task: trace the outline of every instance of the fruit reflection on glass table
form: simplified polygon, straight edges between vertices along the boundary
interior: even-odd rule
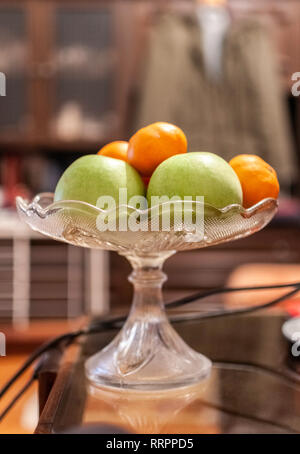
[[[258,231],[270,222],[277,210],[276,192],[272,192],[269,197],[270,187],[262,182],[256,204],[246,209],[243,205],[243,197],[247,196],[250,188],[253,201],[253,188],[248,186],[243,175],[241,181],[233,167],[220,157],[211,153],[199,152],[186,153],[187,145],[184,134],[177,127],[163,123],[156,123],[139,131],[129,142],[127,155],[124,161],[124,141],[121,154],[116,143],[95,155],[81,157],[67,168],[58,183],[54,194],[40,194],[30,203],[18,197],[17,205],[21,218],[35,230],[51,238],[79,246],[116,251],[127,258],[133,268],[130,280],[134,287],[133,303],[127,320],[120,332],[108,346],[86,361],[86,374],[93,385],[138,390],[165,390],[191,385],[207,378],[211,370],[211,363],[209,359],[189,347],[171,326],[165,313],[162,296],[162,284],[167,280],[162,268],[164,261],[176,252],[205,247],[245,237]],[[114,228],[99,228],[99,218],[112,218]],[[107,197],[114,202],[111,206],[99,203],[102,196]],[[162,219],[167,208],[169,227],[164,229]],[[139,198],[145,196],[148,179],[147,204],[141,206]],[[185,219],[178,223],[177,211],[180,207]],[[135,220],[135,229],[128,228],[130,218]],[[127,228],[118,228],[125,219]],[[163,202],[165,196],[173,202]],[[121,199],[125,190],[125,199]]]

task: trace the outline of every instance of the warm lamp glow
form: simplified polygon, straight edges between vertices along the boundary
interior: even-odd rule
[[[198,3],[200,3],[212,6],[223,6],[227,5],[228,1],[226,0],[198,0]]]

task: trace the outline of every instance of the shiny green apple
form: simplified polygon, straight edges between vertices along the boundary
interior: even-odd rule
[[[54,198],[55,201],[70,200],[76,200],[85,202],[96,206],[100,196],[111,196],[115,201],[117,206],[119,203],[119,189],[127,189],[127,198],[124,203],[128,203],[129,199],[134,196],[145,196],[145,187],[141,178],[135,169],[127,163],[121,160],[99,155],[86,155],[73,162],[65,171],[61,177],[56,187]]]
[[[154,172],[150,180],[147,193],[148,204],[153,206],[152,197],[158,197],[167,196],[171,198],[178,195],[182,200],[185,197],[192,197],[195,201],[197,196],[203,196],[205,204],[209,204],[216,208],[222,208],[232,204],[238,204],[242,205],[243,198],[241,184],[236,174],[229,164],[222,158],[212,153],[204,152],[188,152],[190,153],[177,155],[171,157],[160,164]]]

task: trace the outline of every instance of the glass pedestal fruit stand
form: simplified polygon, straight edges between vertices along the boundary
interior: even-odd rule
[[[247,210],[238,205],[231,205],[219,210],[208,205],[203,205],[203,228],[198,230],[194,222],[183,223],[180,228],[173,221],[169,230],[145,228],[151,221],[151,209],[143,211],[123,206],[127,215],[132,214],[140,219],[140,229],[136,231],[100,231],[97,225],[98,215],[102,216],[106,212],[84,202],[74,201],[53,202],[53,194],[39,194],[29,203],[21,198],[17,198],[17,207],[21,218],[33,229],[53,239],[66,242],[77,246],[110,250],[115,251],[127,258],[134,269],[129,278],[134,287],[134,295],[131,309],[128,317],[120,332],[110,344],[87,360],[86,365],[86,375],[94,386],[139,390],[167,390],[191,385],[207,378],[211,370],[211,361],[188,346],[171,326],[165,313],[162,295],[162,286],[166,279],[162,269],[165,260],[176,252],[206,247],[245,237],[262,229],[270,222],[277,210],[277,201],[273,199],[265,199]],[[191,202],[189,208],[193,213],[198,202]]]

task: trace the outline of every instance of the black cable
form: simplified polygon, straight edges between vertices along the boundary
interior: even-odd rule
[[[242,287],[228,288],[224,287],[217,289],[210,290],[204,293],[202,292],[198,292],[187,296],[175,301],[166,304],[166,308],[173,308],[190,303],[199,299],[200,299],[218,294],[226,293],[231,292],[248,291],[278,289],[283,288],[294,287],[300,288],[300,282],[295,282],[297,283],[283,284],[264,286]]]
[[[81,331],[76,331],[78,332],[67,333],[57,337],[39,347],[36,351],[32,353],[24,363],[7,383],[3,387],[0,392],[0,400],[3,396],[17,379],[23,374],[32,363],[36,360],[46,351],[56,346],[64,341],[71,340],[79,335],[80,335]]]
[[[249,313],[268,308],[292,296],[300,291],[300,281],[296,283],[249,287],[224,288],[216,289],[206,292],[198,292],[166,304],[166,309],[182,306],[203,298],[217,294],[244,291],[275,289],[294,287],[294,289],[282,296],[262,305],[245,308],[229,310],[224,310],[198,314],[184,315],[176,316],[171,317],[171,321],[182,322],[190,320],[201,320],[223,316],[238,315]],[[82,335],[88,335],[116,328],[126,320],[126,316],[120,316],[108,320],[98,321],[86,328],[72,332],[66,333],[53,339],[39,347],[34,353],[30,355],[24,363],[19,369],[3,387],[0,392],[0,400],[15,382],[28,368],[35,361],[44,353],[48,350],[55,347],[64,342],[68,345],[76,338]],[[36,377],[36,371],[29,381],[19,392],[0,416],[0,422],[5,415],[32,383]]]
[[[287,298],[293,296],[300,291],[300,284],[297,288],[269,302],[262,305],[245,308],[229,310],[224,311],[224,310],[209,312],[198,315],[194,313],[192,314],[181,314],[180,319],[176,320],[177,319],[171,317],[171,320],[180,322],[181,321],[193,320],[206,319],[236,315],[247,314],[268,308],[273,306],[283,301]]]
[[[36,379],[37,377],[35,373],[34,373],[27,382],[15,396],[10,402],[0,415],[0,424],[7,414],[12,408],[16,403],[23,395],[29,388]]]
[[[93,326],[91,329],[87,328],[79,330],[72,332],[66,333],[51,340],[43,344],[30,355],[24,363],[5,385],[3,387],[0,392],[0,400],[3,396],[17,379],[26,371],[31,364],[35,361],[44,353],[48,350],[55,347],[60,344],[64,341],[68,344],[73,340],[78,337],[82,335],[88,334],[92,334],[94,331]],[[110,329],[111,325],[111,321],[104,321],[98,323],[98,331],[101,325],[103,329],[106,327]],[[119,318],[116,319],[118,322]]]
[[[42,356],[35,368],[30,378],[29,379],[23,387],[14,397],[6,407],[0,414],[0,423],[4,418],[10,410],[30,387],[34,381],[38,379],[39,373],[43,365],[43,358]]]

